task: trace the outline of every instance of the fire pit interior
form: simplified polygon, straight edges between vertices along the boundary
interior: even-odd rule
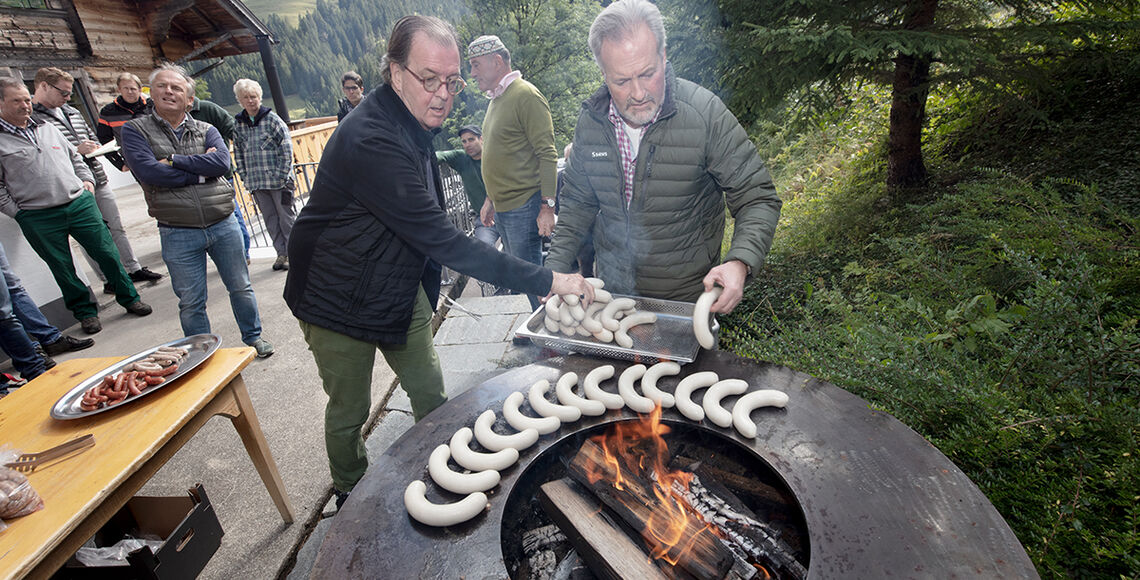
[[[661,421],[660,446],[640,438],[634,445],[627,440],[621,445],[632,456],[650,456],[660,447],[668,448],[661,458],[666,470],[682,475],[696,473],[687,494],[678,492],[677,497],[697,498],[706,519],[713,519],[715,524],[695,523],[700,538],[687,537],[683,532],[665,533],[680,545],[659,547],[656,565],[664,578],[687,578],[712,572],[720,578],[803,578],[811,553],[803,510],[779,474],[751,450],[717,432],[692,423],[666,419]],[[518,478],[505,503],[500,536],[504,562],[510,577],[517,580],[537,578],[595,578],[590,570],[607,567],[596,560],[606,558],[580,546],[585,541],[551,504],[549,484],[565,486],[554,493],[592,497],[587,488],[611,486],[604,479],[592,486],[574,481],[574,467],[582,464],[588,449],[598,450],[601,437],[609,436],[613,447],[615,430],[655,430],[651,420],[625,419],[599,425],[570,434],[543,451]],[[590,507],[604,511],[612,527],[631,540],[625,549],[610,544],[604,549],[627,566],[630,559],[638,559],[650,566],[652,550],[640,533],[662,533],[670,522],[657,521],[637,529],[608,508]],[[763,524],[724,523],[744,514]],[[721,515],[709,514],[709,502],[724,502]],[[700,543],[716,543],[717,552],[701,554]],[[597,521],[582,523],[588,532],[599,526]],[[650,510],[654,519],[662,519],[663,509]],[[627,471],[624,486],[629,487],[633,478]],[[729,562],[714,562],[719,554],[722,559],[728,553]],[[747,552],[763,552],[759,558]]]

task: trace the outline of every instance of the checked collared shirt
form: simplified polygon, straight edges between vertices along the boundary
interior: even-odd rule
[[[659,108],[653,119],[641,127],[627,132],[624,119],[620,116],[611,98],[609,105],[608,117],[614,128],[622,163],[623,181],[623,192],[626,209],[630,206],[632,200],[633,186],[637,155],[635,149],[637,144],[633,143],[630,136],[630,132],[635,133],[639,141],[644,136],[645,132],[652,123],[656,122],[660,114],[661,109]]]
[[[38,146],[38,141],[35,135],[35,127],[39,124],[35,119],[29,118],[26,127],[22,128],[16,126],[0,118],[0,128],[8,132],[26,139],[32,143]]]

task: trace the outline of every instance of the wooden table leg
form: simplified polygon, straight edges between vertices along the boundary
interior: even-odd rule
[[[244,380],[239,373],[222,391],[228,393],[233,399],[235,412],[220,413],[229,417],[242,440],[247,452],[283,518],[286,523],[292,523],[294,519],[293,510],[277,466],[273,458],[259,423]]]

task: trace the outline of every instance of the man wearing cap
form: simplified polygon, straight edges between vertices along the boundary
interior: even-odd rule
[[[482,175],[483,138],[480,128],[475,125],[466,125],[459,130],[462,148],[448,151],[437,151],[436,155],[438,162],[447,164],[460,175],[472,211],[475,215],[475,227],[472,233],[475,238],[493,246],[500,236],[496,230],[483,224],[478,215],[487,200],[487,194]]]
[[[512,70],[509,51],[497,36],[485,35],[475,39],[468,47],[471,74],[478,85],[491,99],[483,123],[483,137],[485,144],[482,173],[488,197],[481,214],[483,225],[496,224],[506,252],[532,263],[542,264],[541,237],[551,235],[554,225],[557,153],[554,143],[553,125],[548,102],[536,87],[523,79],[520,71]],[[532,310],[539,306],[538,296],[528,296]]]

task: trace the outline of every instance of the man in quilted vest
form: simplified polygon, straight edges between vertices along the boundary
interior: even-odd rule
[[[122,146],[126,163],[143,189],[149,214],[158,221],[163,258],[168,267],[172,287],[179,300],[180,320],[185,336],[211,332],[206,309],[207,296],[206,257],[211,257],[229,294],[231,306],[244,344],[255,347],[258,358],[273,355],[273,346],[261,337],[261,322],[245,259],[242,234],[234,214],[233,188],[224,178],[230,167],[230,154],[220,133],[210,124],[193,119],[186,111],[193,98],[194,83],[182,68],[175,65],[163,65],[150,75],[151,96],[154,102],[154,113],[129,121],[122,129]]]
[[[765,262],[782,205],[765,165],[739,122],[715,95],[694,83],[675,77],[666,59],[665,32],[660,11],[647,0],[619,0],[602,11],[591,26],[588,42],[605,80],[603,86],[582,105],[561,197],[559,219],[546,264],[555,271],[570,272],[583,241],[592,231],[596,253],[595,272],[612,292],[691,302],[717,284],[725,289],[711,311],[730,312],[741,299],[746,279]],[[735,220],[730,250],[721,257],[726,205]]]

